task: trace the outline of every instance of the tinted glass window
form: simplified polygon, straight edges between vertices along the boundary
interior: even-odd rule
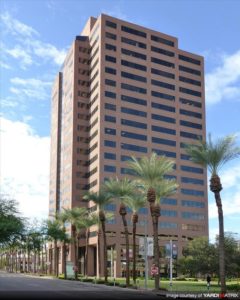
[[[135,63],[124,60],[121,60],[121,64],[124,66],[125,66],[135,69],[143,71],[146,71],[147,70],[146,66],[144,66],[140,64]]]
[[[169,95],[167,94],[154,91],[151,91],[151,95],[155,97],[157,97],[163,99],[169,100],[171,101],[175,101],[175,96]]]
[[[105,152],[104,154],[104,158],[107,159],[117,160],[116,159],[116,154],[112,153],[109,153]]]
[[[152,46],[151,49],[151,51],[159,53],[170,57],[174,57],[175,56],[174,52],[164,49]]]
[[[116,145],[116,142],[114,141],[105,140],[104,142],[104,146],[110,147],[114,147],[115,149]]]
[[[117,24],[113,22],[106,20],[106,26],[116,29],[117,28]]]
[[[184,72],[196,75],[201,76],[201,72],[198,70],[197,70],[183,66],[179,65],[179,70]]]
[[[161,37],[155,36],[156,35],[151,35],[151,40],[156,42],[164,44],[170,46],[174,47],[174,42]]]
[[[176,141],[169,140],[161,138],[153,137],[152,138],[152,142],[155,143],[162,144],[174,147],[176,146]]]
[[[159,155],[163,156],[163,155],[167,157],[177,158],[176,157],[176,153],[168,151],[158,149],[154,149],[153,147],[152,151],[157,153]]]
[[[153,102],[152,101],[151,105],[153,108],[157,108],[158,109],[167,111],[171,112],[175,112],[175,107],[168,106],[166,105]]]
[[[176,135],[176,130],[175,130],[168,128],[158,126],[154,126],[153,124],[152,128],[152,132],[153,131],[169,134],[174,135]]]
[[[183,55],[179,55],[179,59],[196,65],[201,65],[201,62],[199,60],[188,57]]]
[[[142,82],[147,82],[147,81],[146,77],[141,76],[126,72],[123,72],[122,70],[121,75],[123,78],[126,78]]]
[[[121,30],[128,33],[138,36],[146,38],[147,34],[146,33],[132,28],[125,26],[121,26]]]
[[[135,121],[123,119],[121,119],[121,124],[124,125],[138,128],[147,129],[147,124]]]
[[[121,50],[122,54],[123,54],[134,57],[144,60],[146,60],[146,55],[144,55],[144,54],[133,51],[126,49],[122,48]]]
[[[146,135],[138,134],[130,132],[125,131],[121,131],[121,136],[127,138],[135,139],[140,140],[147,141],[147,137]]]
[[[124,95],[121,95],[121,100],[127,102],[141,105],[145,106],[147,105],[147,101],[142,99],[137,98]]]
[[[148,116],[147,115],[147,113],[142,111],[137,110],[124,107],[121,107],[121,112],[134,115],[144,117]]]
[[[172,68],[176,68],[175,67],[174,63],[169,62],[164,60],[152,57],[151,58],[151,62],[165,66]]]
[[[154,74],[164,77],[168,78],[175,79],[175,75],[171,73],[157,69],[153,68],[151,68],[151,73]]]
[[[172,123],[176,123],[176,120],[173,118],[168,117],[156,114],[152,114],[152,119],[159,120],[165,122]]]
[[[147,90],[143,88],[127,84],[123,83],[121,85],[122,90],[123,89],[124,89],[139,93],[144,94],[148,93],[147,92]]]
[[[143,42],[136,41],[128,38],[122,37],[121,40],[122,42],[130,45],[136,46],[140,48],[146,49],[146,44],[142,43]]]
[[[145,147],[143,147],[131,144],[121,143],[121,148],[127,150],[138,152],[147,153],[147,148]]]
[[[201,97],[201,92],[195,91],[190,89],[179,87],[179,91],[183,93],[190,94],[188,95],[193,95],[199,97]]]

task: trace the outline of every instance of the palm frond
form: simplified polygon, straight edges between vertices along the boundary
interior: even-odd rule
[[[176,180],[172,179],[163,179],[163,180],[159,182],[158,186],[155,188],[156,196],[156,201],[161,203],[161,198],[170,196],[176,193],[177,189],[179,185],[177,184]]]
[[[106,192],[102,189],[97,193],[91,192],[87,192],[83,197],[83,199],[90,201],[92,201],[96,204],[98,205],[101,210],[104,210],[104,206],[109,203],[111,202],[111,196]]]
[[[135,194],[128,196],[125,197],[123,201],[126,206],[130,208],[133,212],[134,213],[139,211],[139,209],[145,207],[146,203],[146,194],[142,192],[138,191]]]
[[[114,179],[112,178],[105,182],[103,186],[103,190],[113,199],[118,199],[122,201],[125,197],[133,195],[135,191],[136,187],[133,181],[125,177],[126,178],[124,178],[120,180],[118,178]]]
[[[192,161],[203,166],[207,166],[210,172],[210,173],[214,175],[218,173],[222,166],[229,161],[234,159],[240,156],[240,147],[236,146],[236,135],[229,135],[218,139],[215,143],[212,141],[211,134],[208,135],[208,142],[200,141],[195,145],[187,145],[185,150],[187,154],[191,156]]]
[[[132,157],[132,161],[129,161],[128,164],[129,168],[133,170],[136,175],[136,178],[140,180],[145,187],[145,188],[154,187],[163,177],[166,173],[170,173],[173,170],[174,162],[173,160],[169,159],[164,156],[159,156],[155,153],[152,153],[150,157],[142,157],[141,159],[137,159],[134,157]]]

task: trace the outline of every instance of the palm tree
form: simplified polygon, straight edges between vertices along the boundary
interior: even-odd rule
[[[126,218],[127,210],[124,200],[125,198],[133,196],[135,192],[136,187],[133,183],[132,181],[127,178],[123,178],[122,180],[117,179],[119,178],[113,179],[112,178],[110,179],[104,183],[103,188],[111,197],[112,199],[116,199],[120,200],[120,204],[119,213],[121,215],[124,228],[126,245],[126,285],[129,286],[130,284],[130,279],[129,264],[130,260],[129,255],[129,235],[127,222]]]
[[[145,205],[145,196],[143,193],[139,193],[138,191],[138,193],[131,195],[133,196],[128,196],[124,199],[124,203],[132,210],[132,216],[133,230],[132,228],[133,236],[133,277],[134,285],[136,285],[136,226],[138,222],[138,213],[139,209],[144,207]]]
[[[155,152],[149,157],[144,157],[140,159],[136,159],[135,157],[132,157],[132,161],[128,161],[128,165],[135,173],[135,175],[138,180],[147,194],[147,200],[149,203],[153,226],[154,238],[154,262],[160,271],[159,256],[158,230],[158,219],[160,215],[160,206],[158,201],[156,198],[156,191],[161,182],[164,182],[167,186],[168,181],[164,179],[164,175],[172,171],[173,171],[174,161],[163,156],[158,156]],[[159,271],[155,278],[155,289],[159,291]]]
[[[107,262],[107,247],[106,234],[106,230],[105,226],[106,218],[105,206],[111,202],[111,197],[106,193],[101,190],[100,189],[98,193],[90,192],[86,193],[83,198],[84,199],[93,201],[96,205],[97,203],[99,210],[98,209],[99,222],[100,220],[103,236],[103,241],[104,261],[104,279],[106,283],[108,279]],[[100,240],[98,236],[98,253],[99,269],[100,267]],[[99,275],[100,273],[100,268],[99,270]]]
[[[63,212],[56,214],[55,218],[59,221],[62,228],[62,230],[64,233],[62,243],[63,243],[62,247],[63,255],[63,262],[62,270],[64,275],[64,279],[67,279],[67,270],[66,266],[67,256],[67,246],[66,244],[70,242],[70,238],[67,236],[66,231],[65,223],[66,223],[68,216],[65,212]]]
[[[224,240],[224,220],[220,192],[222,189],[221,181],[218,174],[221,167],[227,162],[240,156],[240,147],[236,147],[236,136],[231,135],[218,139],[214,144],[209,133],[209,135],[208,141],[199,141],[197,145],[190,145],[186,147],[186,151],[191,157],[192,161],[203,166],[207,166],[211,175],[210,182],[210,189],[214,194],[217,207],[218,211],[219,229],[219,272],[221,287],[221,292],[226,293],[225,270]]]
[[[88,212],[87,208],[83,207],[75,207],[71,209],[64,209],[64,212],[66,220],[70,222],[72,226],[73,241],[75,252],[74,263],[75,267],[74,268],[75,276],[75,280],[79,279],[78,278],[78,247],[79,249],[78,237],[80,230],[84,228],[81,222],[82,219],[85,219],[88,214]]]
[[[59,241],[63,241],[65,238],[65,232],[62,228],[60,223],[59,220],[56,219],[52,220],[48,219],[50,220],[47,220],[47,235],[49,238],[50,241],[51,239],[54,243],[54,275],[57,276],[58,276],[58,253],[57,242]]]
[[[81,220],[82,227],[86,230],[86,244],[85,257],[84,261],[85,263],[84,267],[85,271],[85,275],[88,276],[88,249],[89,243],[90,227],[99,223],[99,217],[95,214],[93,214],[89,213],[87,217],[86,215],[86,218]]]

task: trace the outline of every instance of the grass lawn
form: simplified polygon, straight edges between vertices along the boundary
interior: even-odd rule
[[[206,281],[200,280],[196,281],[192,280],[188,280],[180,281],[173,280],[172,287],[170,287],[169,281],[160,279],[160,289],[164,289],[168,291],[177,292],[195,292],[204,293],[208,292],[207,285]],[[240,279],[236,280],[230,281],[227,281],[227,291],[230,292],[240,292]],[[220,291],[220,285],[219,287],[217,281],[212,281],[211,284],[209,291],[211,293],[219,293]],[[145,288],[145,280],[143,279],[137,279],[137,286],[140,288]],[[154,289],[154,280],[149,278],[147,288],[150,289]],[[124,278],[117,278],[115,281],[116,283],[125,285],[124,284],[126,283],[126,279]],[[87,279],[92,279],[94,284],[96,278],[91,276]],[[113,278],[109,277],[108,278],[108,282],[112,282],[113,284]],[[103,282],[104,278],[98,278]],[[133,286],[133,282],[131,279],[130,282]],[[63,275],[58,276],[62,278],[63,278]]]
[[[169,291],[184,292],[208,292],[206,281],[198,280],[200,281],[177,281],[173,280],[172,288],[171,286],[170,288],[169,281],[164,280],[160,281],[160,288],[165,289]],[[228,281],[227,284],[227,289],[229,292],[236,291],[240,292],[240,281]],[[216,281],[212,281],[211,284],[209,291],[210,292],[214,293],[215,292],[220,292],[220,287]],[[145,287],[145,283],[144,279],[138,279],[137,283],[140,288],[144,288]],[[150,289],[154,289],[154,280],[150,279],[148,281],[148,286],[146,286]],[[123,278],[119,278],[115,281],[121,283],[125,283],[125,279]],[[108,281],[112,281],[110,277]],[[132,280],[130,284],[133,284]]]

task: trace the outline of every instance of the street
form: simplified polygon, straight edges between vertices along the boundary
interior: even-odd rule
[[[42,299],[46,298],[51,299],[66,299],[71,298],[94,299],[160,299],[160,297],[155,295],[153,292],[149,291],[138,290],[107,286],[102,284],[85,283],[73,281],[40,277],[28,275],[11,273],[0,271],[0,299],[6,298],[27,299]]]

